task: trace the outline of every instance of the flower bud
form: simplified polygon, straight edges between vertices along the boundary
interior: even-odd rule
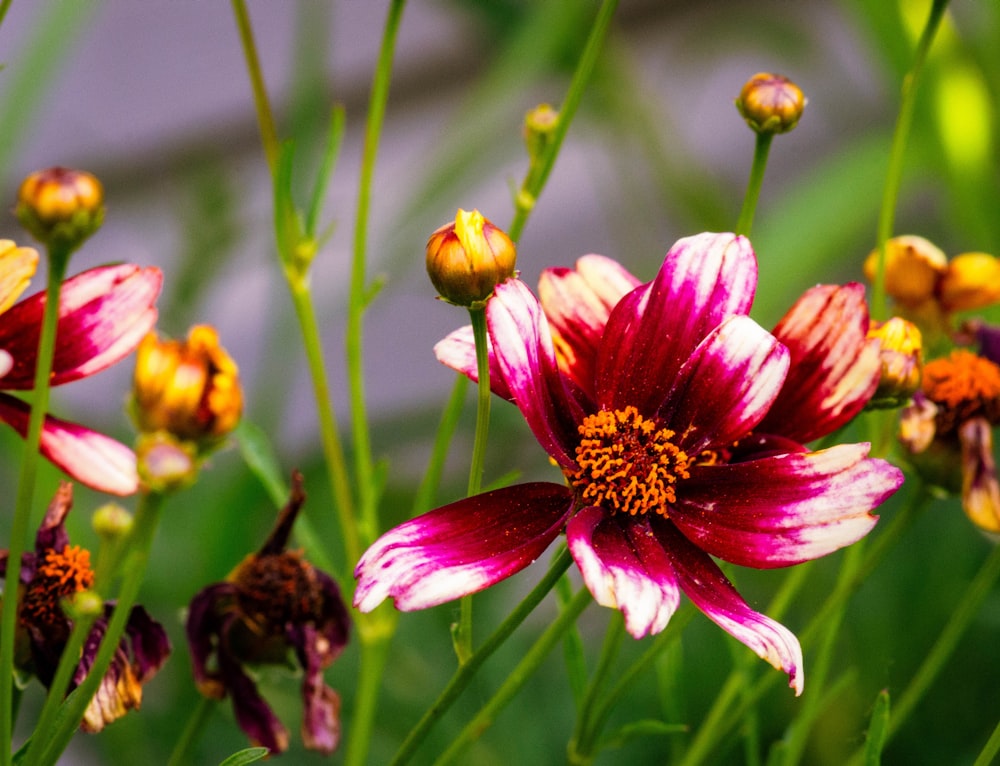
[[[204,447],[226,435],[238,424],[242,411],[242,393],[236,364],[220,345],[215,329],[205,325],[192,327],[185,341],[162,340],[154,333],[148,334],[137,347],[132,407],[134,417],[140,431],[144,433],[164,431],[181,441],[194,442]]]
[[[893,237],[886,244],[885,281],[886,292],[901,305],[910,308],[916,308],[935,297],[938,282],[947,269],[947,258],[943,251],[925,238],[912,235]],[[871,252],[864,264],[864,272],[869,281],[874,282],[879,255],[877,249]]]
[[[78,591],[62,600],[61,604],[67,616],[73,620],[79,620],[87,617],[94,618],[104,614],[105,606],[103,598],[97,593],[89,589]]]
[[[807,100],[799,87],[785,76],[769,73],[758,73],[749,79],[744,85],[735,103],[738,110],[749,126],[759,134],[775,134],[788,132],[796,126],[803,113]]]
[[[94,513],[92,519],[92,526],[98,536],[107,541],[115,541],[123,539],[130,533],[133,525],[133,516],[128,510],[115,503],[108,503],[98,508]]]
[[[426,248],[426,265],[429,277],[442,298],[453,304],[470,307],[483,304],[497,285],[515,273],[516,248],[508,235],[487,220],[476,210],[469,212],[459,209],[455,221],[439,228],[431,235]]]
[[[912,323],[896,316],[885,322],[872,321],[867,337],[880,339],[880,350],[881,372],[878,386],[868,406],[872,408],[894,408],[905,404],[920,386],[922,365],[922,337],[918,328]]]
[[[558,122],[559,116],[558,112],[546,102],[537,106],[526,113],[524,125],[524,138],[529,157],[533,162],[540,156],[548,144]]]
[[[59,248],[72,251],[97,230],[103,222],[104,212],[104,200],[103,187],[95,176],[87,172],[60,167],[54,167],[32,173],[25,178],[18,191],[16,214],[21,223],[36,239],[52,248]]]
[[[136,448],[137,468],[142,484],[147,490],[163,493],[180,489],[194,482],[197,477],[199,468],[194,446],[191,442],[180,442],[168,433],[161,431],[143,435],[139,440]]]
[[[980,308],[1000,302],[1000,260],[986,253],[972,252],[955,256],[948,264],[939,285],[939,299],[945,311],[960,311]]]

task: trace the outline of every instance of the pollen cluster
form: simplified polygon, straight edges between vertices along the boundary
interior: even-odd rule
[[[59,603],[63,599],[91,587],[95,577],[90,566],[90,552],[78,546],[68,546],[60,551],[49,549],[39,563],[35,574],[25,591],[21,605],[20,618],[24,623],[53,629],[64,621]]]
[[[674,432],[639,414],[635,407],[629,406],[622,410],[602,411],[585,418],[578,428],[581,440],[576,450],[577,471],[566,472],[569,482],[576,491],[578,500],[587,505],[597,505],[610,511],[636,515],[652,511],[667,516],[669,505],[676,501],[676,485],[679,479],[689,478],[688,469],[694,460],[673,443]]]
[[[1000,422],[1000,367],[984,358],[965,350],[955,350],[947,357],[931,361],[924,366],[922,385],[924,392],[939,408],[939,420],[943,419],[948,422],[939,423],[939,430],[948,430],[949,425],[964,422],[973,417],[984,417],[993,424]]]

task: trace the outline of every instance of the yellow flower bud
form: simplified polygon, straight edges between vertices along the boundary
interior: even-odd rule
[[[751,128],[757,133],[774,134],[788,132],[796,126],[803,113],[807,100],[799,87],[785,76],[769,73],[757,73],[745,83],[735,103],[738,110]]]
[[[947,269],[947,258],[943,251],[925,238],[912,235],[905,235],[890,239],[886,245],[885,282],[886,293],[900,304],[909,308],[916,308],[935,297],[938,282]],[[864,265],[864,272],[869,281],[875,281],[879,250],[875,249],[867,258]]]
[[[559,115],[557,111],[546,102],[528,111],[525,117],[524,130],[524,138],[530,160],[534,160],[538,158],[548,144],[551,136],[555,129],[558,122]]]
[[[980,308],[1000,302],[1000,260],[989,254],[978,252],[971,252],[955,256],[949,263],[940,283],[939,292],[939,299],[945,311],[959,311]]]
[[[242,411],[242,393],[236,364],[219,343],[217,332],[212,327],[201,325],[192,328],[185,341],[161,340],[154,332],[147,335],[137,348],[132,408],[139,430],[145,433],[164,431],[181,440],[205,445],[225,436],[238,424]]]
[[[96,177],[87,172],[61,167],[54,167],[32,173],[24,179],[18,191],[16,213],[21,223],[36,239],[50,246],[73,250],[96,231],[103,222],[104,210],[104,198],[103,187]]]
[[[879,338],[880,345],[881,374],[877,390],[869,404],[870,407],[898,407],[907,402],[920,385],[922,365],[922,337],[920,331],[913,323],[898,317],[894,317],[884,323],[873,321],[868,333],[868,338]]]
[[[439,228],[430,236],[426,249],[426,265],[428,274],[435,288],[443,299],[454,304],[469,307],[482,304],[492,293],[495,286],[515,273],[516,249],[507,234],[495,226],[476,210],[469,212],[459,209],[455,221]]]

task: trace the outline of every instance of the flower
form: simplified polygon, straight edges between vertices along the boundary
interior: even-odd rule
[[[880,339],[881,373],[878,388],[870,403],[871,407],[897,407],[909,401],[910,397],[919,389],[922,369],[922,336],[918,328],[912,323],[899,317],[893,317],[885,322],[872,322],[869,332],[869,337]]]
[[[52,386],[62,385],[100,372],[128,355],[157,320],[155,304],[163,280],[159,269],[121,264],[90,269],[67,280],[62,286],[58,327],[51,381]],[[32,249],[18,248],[8,240],[0,240],[0,388],[8,392],[33,389],[38,344],[45,301],[45,292],[36,293],[14,305],[36,269],[37,256]],[[113,494],[126,495],[136,491],[138,484],[134,452],[119,442],[73,423],[46,415],[39,447],[43,455],[73,478],[90,487]],[[24,437],[28,427],[30,408],[22,399],[0,392],[0,418]]]
[[[612,260],[594,255],[579,259],[576,270],[551,268],[541,275],[540,303],[518,279],[501,284],[486,309],[491,349],[491,389],[518,405],[537,439],[563,472],[567,485],[539,482],[496,490],[439,508],[388,531],[367,550],[356,567],[355,606],[368,612],[389,596],[402,611],[432,606],[485,588],[528,566],[564,529],[570,551],[597,603],[622,610],[628,632],[636,638],[663,630],[677,607],[681,590],[713,621],[786,673],[798,694],[803,686],[801,649],[792,632],[749,607],[710,557],[759,568],[786,566],[823,556],[864,536],[877,521],[869,512],[900,486],[903,474],[885,461],[867,458],[868,444],[847,444],[812,453],[800,443],[834,431],[859,412],[878,385],[878,344],[866,338],[868,319],[860,286],[823,286],[806,294],[770,335],[746,315],[756,288],[756,259],[747,239],[727,234],[704,234],[680,240],[668,253],[654,282],[643,284]],[[475,370],[468,328],[441,341],[434,351],[442,362],[470,376]]]
[[[102,225],[104,214],[104,198],[103,187],[97,178],[88,172],[61,167],[54,167],[28,174],[19,188],[16,213],[23,226],[38,240],[51,246],[65,247],[70,250],[75,249]]]
[[[735,102],[736,107],[749,126],[757,133],[770,134],[785,133],[795,128],[803,113],[807,100],[799,87],[789,79],[781,75],[769,73],[757,73],[746,82]]]
[[[73,624],[61,605],[64,600],[88,592],[94,580],[89,551],[70,543],[63,523],[72,505],[72,484],[64,481],[57,492],[37,532],[34,552],[27,552],[22,559],[20,579],[21,588],[15,654],[17,669],[26,675],[35,675],[47,689],[51,684]],[[86,709],[81,726],[84,731],[96,732],[131,709],[139,709],[142,698],[142,686],[155,675],[169,656],[171,649],[166,632],[141,606],[134,606],[130,612],[125,634],[98,690]],[[100,614],[92,627],[73,678],[71,689],[82,683],[92,665],[114,608],[113,603],[99,603]],[[7,570],[7,551],[0,553],[0,576]]]
[[[469,211],[458,209],[455,221],[438,228],[429,238],[426,248],[426,269],[433,285],[444,300],[462,306],[474,306],[483,302],[492,294],[494,287],[515,273],[516,248],[506,233],[494,225],[477,210]]]
[[[322,674],[346,646],[349,630],[349,617],[334,580],[304,560],[301,553],[285,550],[294,521],[305,499],[299,473],[294,474],[291,497],[277,520],[276,526],[260,551],[247,557],[224,582],[205,587],[191,601],[186,627],[196,684],[204,696],[220,699],[230,694],[238,724],[253,742],[280,753],[288,747],[288,733],[260,695],[244,667],[248,664],[288,664],[290,652],[294,654],[303,672],[304,717],[301,734],[306,747],[329,755],[337,746],[340,736],[339,695],[324,683]]]

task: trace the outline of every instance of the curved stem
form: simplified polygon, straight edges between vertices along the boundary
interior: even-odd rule
[[[770,148],[774,133],[757,133],[753,161],[750,175],[735,233],[749,237],[757,204],[762,186]]]
[[[872,317],[880,320],[886,318],[885,270],[886,246],[894,228],[895,214],[901,183],[907,141],[911,130],[915,110],[917,83],[939,25],[949,0],[933,0],[929,16],[919,40],[911,69],[904,78],[901,89],[901,101],[891,145],[886,179],[877,226],[877,240],[878,257],[871,302]]]
[[[49,383],[56,340],[61,289],[71,251],[51,249],[49,253],[46,298],[37,354],[34,384],[35,395],[30,413],[12,523],[0,619],[0,764],[6,766],[11,763],[13,716],[14,647],[17,621],[19,584],[22,560],[27,541],[38,467],[40,438],[49,399]]]

